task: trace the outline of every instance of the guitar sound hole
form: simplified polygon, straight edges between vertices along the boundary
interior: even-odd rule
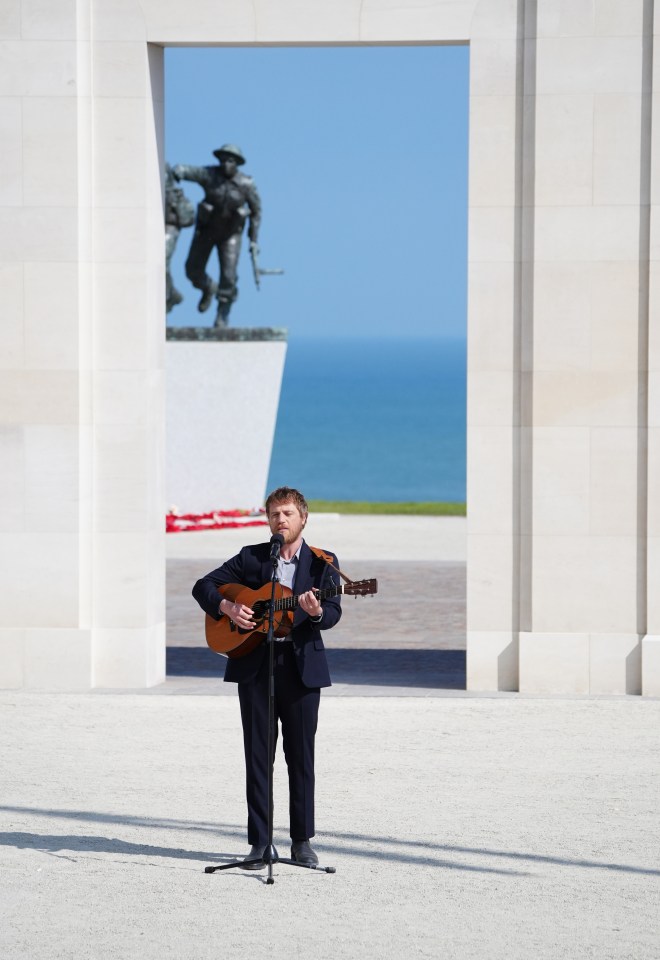
[[[257,600],[252,607],[254,615],[254,620],[259,623],[263,621],[267,617],[269,604],[267,601],[261,600]]]

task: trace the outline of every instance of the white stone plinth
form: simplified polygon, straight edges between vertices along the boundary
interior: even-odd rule
[[[282,339],[259,339],[257,330],[253,339],[229,340],[224,339],[174,340],[169,337],[166,349],[167,388],[166,473],[167,504],[183,513],[198,513],[221,509],[262,507],[265,495],[287,343]]]
[[[642,693],[641,674],[641,644],[638,634],[598,633],[557,633],[536,632],[520,634],[520,692],[531,694],[563,693],[568,694],[638,694]]]
[[[641,674],[641,642],[638,634],[600,634],[592,633],[590,637],[590,694],[642,694]]]
[[[589,634],[573,633],[530,633],[522,632],[519,639],[520,692],[528,694],[589,694]]]
[[[660,697],[660,635],[648,635],[643,638],[641,646],[642,669],[643,673],[642,693],[647,696]]]
[[[466,681],[467,689],[473,691],[518,691],[518,642],[516,636],[510,632],[467,631]]]

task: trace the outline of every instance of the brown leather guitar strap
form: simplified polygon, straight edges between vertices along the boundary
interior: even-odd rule
[[[353,581],[347,576],[336,566],[332,562],[332,557],[321,549],[311,546],[310,545],[310,550],[318,557],[326,562],[331,567],[338,572],[346,583],[353,583]]]

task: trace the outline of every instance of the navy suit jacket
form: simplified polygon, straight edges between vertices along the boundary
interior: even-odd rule
[[[257,590],[270,581],[272,573],[269,542],[244,547],[238,554],[196,582],[192,594],[204,611],[216,620],[220,619],[218,587],[231,583],[239,583],[251,589]],[[302,682],[307,688],[331,686],[329,671],[321,631],[333,627],[341,617],[340,595],[322,601],[323,617],[320,624],[315,624],[300,607],[296,607],[291,635],[296,661]],[[313,588],[326,589],[333,585],[339,585],[339,575],[323,560],[315,555],[303,540],[300,553],[293,593],[299,595]],[[224,680],[231,682],[246,682],[256,675],[266,654],[266,643],[261,643],[247,656],[228,660]],[[334,566],[339,566],[336,556],[330,553]]]

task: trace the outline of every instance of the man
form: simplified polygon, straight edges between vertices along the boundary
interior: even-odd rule
[[[192,225],[195,219],[193,205],[177,185],[170,165],[166,163],[165,172],[165,224],[166,246],[166,313],[170,312],[172,308],[183,301],[183,294],[175,287],[171,272],[171,262],[180,231]]]
[[[216,327],[226,327],[231,306],[238,296],[237,271],[244,225],[249,215],[248,235],[251,247],[256,246],[261,215],[261,202],[253,179],[238,171],[238,167],[246,163],[241,151],[235,144],[226,144],[213,152],[219,161],[219,165],[201,167],[177,164],[173,171],[176,178],[200,183],[206,195],[198,206],[195,230],[186,265],[186,274],[194,286],[203,292],[197,310],[205,313],[216,295],[218,303],[218,309],[215,322]],[[220,264],[220,281],[217,285],[205,270],[213,247],[217,248]]]
[[[276,641],[274,651],[275,713],[281,724],[284,752],[288,769],[291,858],[301,863],[318,864],[318,859],[309,842],[314,835],[314,745],[321,689],[331,684],[321,631],[334,626],[342,616],[339,596],[319,602],[316,592],[338,584],[338,574],[325,560],[313,553],[302,537],[308,516],[308,505],[301,493],[293,488],[281,487],[272,492],[266,500],[266,511],[271,532],[284,537],[278,567],[278,580],[299,596],[291,634]],[[237,682],[244,738],[248,816],[248,841],[252,847],[246,860],[262,857],[268,842],[268,688],[269,658],[266,644],[262,643],[248,655],[227,661],[225,681]],[[244,547],[240,553],[198,581],[193,588],[193,595],[205,612],[216,619],[226,615],[242,630],[256,628],[252,608],[220,597],[217,587],[236,582],[256,591],[271,579],[272,571],[269,542]],[[264,864],[256,862],[245,869],[260,869]],[[336,556],[329,553],[333,567],[339,567]]]

